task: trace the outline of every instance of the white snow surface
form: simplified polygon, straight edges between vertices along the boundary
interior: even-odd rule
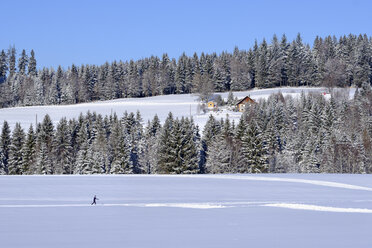
[[[191,177],[214,178],[223,179],[242,180],[265,181],[272,181],[300,183],[310,184],[322,186],[331,187],[350,189],[361,190],[372,191],[372,188],[354,185],[342,183],[324,181],[316,180],[303,179],[293,178],[269,177],[259,176],[254,176],[250,175],[249,177],[242,175],[244,176],[230,175],[212,175],[209,174],[205,175],[179,175],[179,177]],[[172,177],[172,175],[157,175],[159,176],[168,177]]]
[[[331,207],[314,205],[302,204],[281,203],[276,203],[274,204],[266,204],[263,206],[273,207],[277,207],[293,209],[304,210],[320,211],[331,212],[352,213],[372,213],[372,209],[349,208]]]
[[[181,247],[276,247],[280,248],[303,247],[347,247],[370,248],[372,243],[370,228],[372,221],[372,175],[308,174],[280,174],[240,175],[139,175],[35,176],[0,176],[0,246],[8,248],[23,247],[114,247]],[[90,205],[94,194],[98,197],[97,205]]]
[[[77,118],[81,113],[85,114],[89,111],[105,116],[115,112],[120,118],[125,111],[134,113],[139,109],[145,124],[154,117],[156,113],[159,117],[161,122],[164,122],[169,112],[172,112],[174,116],[179,118],[183,116],[188,117],[192,116],[195,122],[202,131],[210,113],[217,118],[224,118],[228,115],[231,120],[238,121],[242,113],[232,111],[208,112],[206,114],[198,113],[198,95],[185,94],[181,95],[170,95],[140,98],[128,98],[71,105],[53,105],[41,106],[19,107],[0,109],[0,127],[6,119],[13,130],[16,122],[20,122],[24,129],[28,129],[31,123],[35,126],[36,121],[41,122],[45,115],[49,114],[55,125],[63,116],[68,119]],[[248,95],[253,99],[257,100],[262,99],[267,99],[271,94],[280,92],[285,96],[289,95],[295,97],[299,97],[302,91],[306,93],[313,92],[319,94],[327,93],[327,89],[321,88],[293,87],[287,87],[283,88],[278,88],[254,90],[238,92],[233,92],[235,96],[240,99]],[[356,89],[349,89],[349,96],[352,97]],[[227,100],[228,93],[217,93]]]

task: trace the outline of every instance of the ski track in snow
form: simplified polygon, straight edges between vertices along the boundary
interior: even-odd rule
[[[177,175],[177,177],[183,177],[187,178],[189,177],[193,178],[198,177],[198,178],[221,179],[244,180],[259,181],[263,181],[282,182],[301,183],[328,187],[348,189],[355,190],[372,191],[372,188],[368,187],[361,186],[349,184],[333,182],[329,181],[314,180],[306,179],[286,178],[276,177],[251,176],[226,175]],[[172,177],[172,175],[155,175],[162,177]]]
[[[372,209],[358,208],[347,208],[323,206],[297,203],[273,202],[209,202],[187,203],[180,203],[140,203],[118,204],[99,204],[94,207],[152,207],[150,208],[159,207],[184,208],[193,209],[212,209],[238,207],[274,207],[301,210],[307,210],[329,212],[352,213],[372,213]],[[151,176],[143,175],[113,175],[113,177],[117,176],[128,177],[159,177],[182,178],[196,178],[219,179],[238,180],[259,181],[282,182],[299,183],[308,184],[327,187],[347,189],[353,190],[372,191],[372,188],[368,187],[342,183],[327,181],[305,179],[291,178],[255,176],[233,175],[149,175]],[[90,207],[90,204],[31,204],[27,205],[21,204],[14,204],[10,205],[0,205],[0,208],[43,208],[66,207]],[[362,201],[369,201],[367,200],[359,200]],[[36,175],[32,177],[39,177]]]
[[[304,204],[284,203],[274,203],[270,204],[266,204],[261,206],[272,207],[286,208],[290,209],[303,210],[317,211],[328,212],[349,213],[372,213],[372,209],[358,208],[348,208],[332,207],[326,206],[312,205]]]
[[[237,180],[260,181],[282,182],[299,183],[308,184],[327,187],[347,189],[355,190],[370,191],[372,192],[372,188],[368,187],[350,184],[328,181],[305,179],[278,177],[252,176],[252,174],[242,175],[226,175],[222,174],[214,175],[208,174],[200,175],[167,175],[163,174],[141,175],[117,175],[113,174],[109,177],[143,177],[141,178],[150,177],[157,177],[180,178],[196,178],[219,179]],[[87,177],[96,177],[107,176],[106,174],[102,175],[96,175],[52,175],[51,176],[45,175],[27,175],[27,177],[80,177],[78,176]],[[20,175],[18,176],[11,176],[14,177],[23,177],[26,175]]]
[[[145,204],[144,207],[171,207],[184,208],[203,209],[221,208],[225,208],[227,207],[222,205],[216,204],[207,204],[197,203],[199,204],[191,203],[151,203],[149,204]]]
[[[123,204],[100,204],[93,206],[86,204],[56,204],[44,205],[40,204],[36,205],[0,205],[0,208],[55,208],[64,207],[62,208],[71,207],[130,207],[153,208],[162,208],[166,207],[173,208],[200,209],[204,210],[211,209],[218,209],[238,207],[271,207],[284,208],[296,210],[318,211],[325,212],[350,213],[365,213],[372,214],[372,209],[360,208],[349,208],[335,207],[315,205],[308,204],[292,203],[285,203],[281,202],[279,203],[257,202],[223,202],[213,203],[207,202],[209,203],[145,203]]]
[[[151,207],[165,207],[182,208],[201,209],[205,209],[224,208],[228,207],[221,204],[201,203],[145,203],[136,203],[132,204],[98,204],[93,207]],[[24,205],[19,204],[15,205],[0,205],[0,208],[43,208],[72,207],[91,207],[91,205],[89,204],[37,204]]]

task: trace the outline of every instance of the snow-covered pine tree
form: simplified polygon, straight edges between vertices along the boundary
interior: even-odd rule
[[[302,124],[307,131],[306,133],[307,139],[304,143],[306,144],[304,147],[303,160],[300,165],[304,171],[309,172],[319,172],[321,147],[323,142],[324,137],[321,132],[322,122],[322,110],[318,98],[309,97],[310,101],[309,106],[311,105],[311,109],[307,112]]]
[[[41,142],[37,153],[36,161],[36,165],[37,169],[36,174],[40,174],[45,175],[52,174],[52,163],[51,159],[49,155],[47,146],[45,142]]]
[[[88,140],[87,140],[82,143],[78,152],[77,157],[74,168],[74,174],[91,174],[92,172],[92,166],[91,162],[92,158],[92,154],[90,148],[90,146]]]
[[[33,101],[35,105],[43,105],[45,102],[45,90],[44,85],[40,77],[35,77],[34,82],[34,87],[33,91],[35,95]]]
[[[76,160],[74,168],[74,173],[77,174],[91,174],[92,170],[91,169],[91,164],[90,162],[91,160],[89,152],[90,146],[89,142],[87,126],[87,122],[85,121],[84,121],[81,126],[77,136],[78,138],[79,149],[78,151]]]
[[[7,121],[4,121],[2,126],[2,130],[0,140],[0,151],[1,155],[0,168],[0,174],[8,174],[9,170],[8,169],[9,157],[9,153],[11,142],[10,130],[9,125]]]
[[[144,137],[141,141],[140,145],[141,149],[139,155],[140,173],[150,174],[152,173],[156,173],[156,163],[157,163],[156,159],[157,143],[158,136],[161,130],[161,125],[159,119],[157,115],[155,115],[152,121],[148,121],[148,123],[145,129],[144,136]]]
[[[35,56],[34,50],[31,50],[31,55],[29,59],[28,70],[28,74],[31,76],[36,76],[37,74],[37,68],[36,66],[37,64]]]
[[[95,174],[101,174],[106,173],[106,164],[107,160],[106,158],[106,154],[101,151],[95,150],[92,146],[91,149],[87,152],[89,153],[88,155],[90,159],[91,162],[92,172],[90,173]]]
[[[196,133],[192,120],[186,118],[182,118],[180,123],[181,141],[181,145],[179,153],[182,159],[181,168],[181,174],[194,174],[199,173],[199,150],[197,146]]]
[[[267,87],[281,86],[282,80],[282,70],[284,62],[284,58],[282,50],[280,44],[279,44],[277,36],[274,34],[271,45],[269,46],[268,61],[269,59],[268,72],[268,82]]]
[[[214,90],[218,92],[223,92],[225,88],[225,82],[224,82],[221,70],[218,67],[215,71],[215,74],[213,76]]]
[[[9,47],[7,56],[8,58],[9,75],[9,77],[15,76],[14,75],[16,71],[16,50],[14,46],[13,47]]]
[[[314,173],[319,172],[319,169],[320,163],[317,156],[317,148],[316,141],[311,139],[308,139],[304,142],[305,144],[302,155],[302,159],[299,164],[300,168],[301,173]]]
[[[242,116],[239,120],[238,126],[237,124],[235,131],[235,135],[234,138],[241,141],[243,136],[244,136],[247,126],[244,116]]]
[[[223,173],[232,173],[234,172],[232,168],[231,167],[231,147],[229,147],[226,141],[226,138],[220,133],[212,139],[209,148],[207,152],[208,157],[205,168],[206,173],[218,174]]]
[[[53,159],[53,150],[54,130],[54,126],[49,115],[45,115],[45,116],[41,125],[41,129],[39,133],[38,134],[41,143],[45,144],[46,151],[46,155],[48,159],[48,166],[50,166],[51,167],[44,171],[48,171],[53,174],[54,172],[54,167],[52,163]]]
[[[173,117],[173,114],[170,112],[167,117],[160,133],[157,140],[158,146],[157,144],[158,149],[157,154],[157,167],[156,169],[157,173],[164,174],[168,174],[172,172],[172,169],[174,161],[171,161],[175,158],[172,155],[172,149],[175,149],[170,145],[173,138],[172,136],[174,133],[173,134],[174,123],[175,121]]]
[[[182,131],[181,122],[178,118],[173,121],[173,127],[170,134],[170,138],[168,142],[169,155],[168,172],[170,174],[181,174],[182,172],[182,166],[183,160],[181,152],[182,152],[182,141],[183,143],[182,136]]]
[[[25,135],[20,123],[16,123],[15,127],[13,131],[12,136],[11,143],[9,151],[9,174],[12,175],[20,175],[24,173],[22,170],[22,155],[23,151],[22,150],[24,143]]]
[[[26,53],[25,49],[23,49],[22,53],[19,59],[18,60],[18,66],[19,72],[21,75],[25,75],[26,73],[26,69],[28,62],[28,57]]]
[[[32,174],[36,173],[37,169],[35,163],[36,165],[36,135],[35,133],[32,125],[30,125],[22,150],[23,151],[22,156],[22,170],[23,174]]]
[[[157,114],[156,113],[153,119],[150,124],[149,129],[149,135],[153,136],[157,136],[155,135],[161,130],[161,126],[159,118]]]
[[[363,131],[362,136],[362,140],[365,152],[366,157],[365,159],[366,169],[366,173],[372,173],[372,139],[370,134],[369,133],[367,128],[364,128]]]
[[[221,130],[221,126],[219,122],[211,115],[210,115],[208,120],[205,126],[204,125],[203,133],[201,141],[200,163],[200,169],[202,174],[204,172],[204,168],[206,164],[208,157],[207,159],[208,153],[208,148],[211,143],[212,139],[219,134],[220,134]]]
[[[227,90],[228,92],[231,88],[231,64],[230,66],[231,60],[231,55],[227,53],[223,52],[221,55],[222,65],[222,76],[224,83],[224,88],[225,92]]]
[[[118,138],[118,142],[116,145],[116,149],[115,147],[116,153],[114,159],[111,166],[110,173],[113,174],[132,174],[134,173],[134,169],[133,164],[130,158],[130,149],[128,145],[129,137],[124,131],[121,131],[119,136]]]
[[[222,130],[221,131],[224,137],[227,138],[232,138],[232,137],[234,133],[234,131],[231,125],[231,123],[228,117],[227,119],[226,117],[225,122],[222,118],[221,121]]]
[[[272,117],[269,121],[263,134],[263,139],[265,143],[265,147],[267,148],[268,156],[268,161],[270,166],[269,169],[270,172],[275,172],[277,164],[276,165],[277,155],[280,151],[280,143],[279,134],[277,129],[275,125],[275,121]]]
[[[134,122],[130,129],[129,142],[130,146],[130,159],[133,166],[133,169],[134,173],[140,173],[140,167],[141,167],[139,159],[139,155],[141,152],[142,147],[141,147],[143,136],[143,129],[142,120],[143,122],[141,115],[139,111],[137,111],[134,120]]]
[[[210,114],[209,118],[204,127],[203,133],[203,137],[202,139],[204,143],[208,146],[213,138],[221,132],[221,126],[219,122],[211,115]]]
[[[0,54],[0,83],[3,83],[6,79],[7,74],[8,70],[7,61],[7,56],[4,50],[2,50]]]
[[[257,69],[256,76],[257,74],[256,81],[256,87],[264,88],[268,87],[268,66],[269,68],[268,59],[268,49],[266,41],[264,39],[260,46],[258,58],[256,64],[256,71]]]
[[[370,57],[368,57],[370,46],[368,38],[366,36],[365,38],[360,35],[357,40],[356,49],[354,57],[355,64],[353,76],[354,82],[354,84],[358,86],[359,87],[365,82],[371,82],[371,66]]]
[[[96,120],[93,125],[93,136],[94,138],[90,150],[92,158],[92,173],[95,174],[105,173],[106,171],[107,153],[108,153],[107,146],[107,139],[106,132],[104,128],[104,124],[103,119],[101,115],[98,115]]]
[[[235,127],[233,140],[232,145],[232,161],[233,165],[232,166],[235,170],[236,172],[243,173],[245,172],[247,165],[247,160],[241,148],[242,146],[242,140],[246,132],[247,128],[247,123],[244,115],[242,115],[237,126]]]
[[[54,148],[55,166],[55,170],[57,174],[73,174],[72,167],[72,157],[71,136],[70,131],[68,125],[67,118],[62,118],[57,125],[53,148]]]
[[[227,100],[227,104],[228,106],[232,106],[236,103],[235,102],[234,96],[232,91],[229,91]]]
[[[262,134],[259,129],[255,121],[249,123],[246,134],[243,136],[242,145],[242,150],[246,157],[248,162],[247,166],[246,171],[252,173],[264,173],[268,171],[267,157],[266,150],[263,143],[262,138]]]

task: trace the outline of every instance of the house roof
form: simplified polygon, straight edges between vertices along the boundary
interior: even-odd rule
[[[208,98],[208,102],[213,101],[215,101],[218,95],[219,94],[214,94]]]
[[[248,99],[253,102],[256,102],[248,96],[245,97],[239,101],[236,105],[238,105],[242,103],[246,100]]]

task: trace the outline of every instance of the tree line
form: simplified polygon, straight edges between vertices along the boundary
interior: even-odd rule
[[[198,93],[204,95],[210,92],[235,91],[245,90],[257,87],[262,88],[285,86],[311,86],[344,87],[354,85],[360,87],[363,82],[371,84],[372,80],[372,39],[364,34],[343,36],[339,38],[328,36],[324,38],[316,37],[311,47],[303,42],[300,33],[291,43],[284,34],[279,40],[275,34],[269,44],[265,39],[260,44],[256,41],[253,47],[248,50],[241,50],[236,47],[232,53],[224,52],[220,54],[213,53],[189,56],[182,54],[177,60],[165,54],[161,58],[154,56],[138,60],[108,62],[102,65],[72,65],[64,70],[60,65],[56,70],[49,68],[38,69],[34,51],[28,55],[24,49],[18,59],[15,47],[10,47],[7,51],[2,50],[0,54],[0,107],[55,104],[71,104],[101,100],[131,97],[140,97],[170,94]]]
[[[372,87],[365,82],[361,88],[356,90],[354,98],[350,100],[348,92],[333,91],[330,100],[325,99],[323,95],[312,93],[307,94],[302,93],[299,98],[285,97],[280,93],[271,95],[268,99],[248,106],[238,123],[225,119],[218,120],[211,115],[208,120],[201,135],[198,126],[189,118],[176,118],[170,113],[162,126],[156,114],[152,120],[144,124],[140,113],[125,113],[119,118],[115,113],[104,117],[98,114],[89,112],[74,119],[62,118],[55,127],[47,114],[35,128],[31,125],[26,133],[18,122],[11,133],[8,122],[3,123],[0,139],[0,174],[18,175],[23,174],[155,174],[238,173],[282,173],[286,172],[307,173],[372,173]]]

